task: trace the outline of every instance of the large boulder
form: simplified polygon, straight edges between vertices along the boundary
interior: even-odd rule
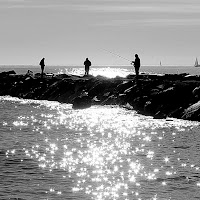
[[[149,100],[150,101],[147,101],[145,102],[143,110],[145,111],[143,111],[145,115],[153,115],[159,110],[157,110],[159,105],[158,104],[153,102]]]
[[[192,93],[194,96],[194,97],[199,99],[200,95],[200,86],[196,87],[195,88],[192,92]]]
[[[165,102],[168,103],[170,100],[170,102],[175,100],[177,100],[173,98],[176,93],[175,89],[174,87],[170,87],[166,89],[158,93],[159,92],[152,92],[152,95],[153,99],[159,102],[163,102],[161,103]]]
[[[193,85],[186,83],[178,82],[180,83],[176,83],[164,90],[159,92],[160,93],[154,93],[156,94],[151,96],[153,102],[155,102],[159,104],[163,104],[165,105],[169,104],[173,107],[179,108],[177,107],[188,105],[193,99],[192,91],[193,89]]]
[[[113,105],[117,104],[117,97],[114,95],[110,95],[112,96],[108,96],[102,103],[102,105]]]
[[[123,81],[123,82],[117,85],[116,90],[117,93],[122,93],[127,89],[133,86],[134,83],[131,81]]]
[[[17,73],[13,70],[9,71],[0,73],[0,77],[4,77],[10,75],[15,75]]]
[[[144,113],[144,107],[146,103],[147,101],[148,103],[148,97],[146,96],[139,96],[135,98],[134,97],[133,101],[129,102],[131,106],[133,106],[134,109],[142,113],[146,114],[148,113]]]
[[[198,102],[190,106],[186,109],[185,110],[182,116],[182,120],[183,119],[191,120],[200,121],[200,101],[198,101]]]
[[[175,109],[168,114],[168,117],[171,117],[180,119],[183,114],[184,110],[184,108],[183,107],[179,107]]]
[[[73,81],[66,81],[63,79],[64,80],[59,80],[55,82],[54,82],[50,85],[48,87],[41,96],[41,99],[54,100],[58,100],[59,97],[67,92],[70,92],[70,94],[73,94],[74,92],[75,85]]]
[[[88,90],[89,96],[93,97],[104,93],[105,90],[109,88],[109,89],[113,88],[114,85],[111,81],[107,80],[102,80],[95,82],[95,83],[92,88]]]
[[[196,75],[186,75],[185,77],[184,75],[184,80],[199,80],[199,77]]]
[[[73,101],[73,105],[72,108],[75,109],[82,109],[91,107],[92,103],[92,99],[88,96],[87,95],[85,96],[80,96],[76,97]]]

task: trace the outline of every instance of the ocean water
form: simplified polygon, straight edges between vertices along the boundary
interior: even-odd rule
[[[156,74],[178,74],[185,73],[193,75],[200,75],[200,67],[186,66],[141,66],[141,73]],[[113,78],[117,76],[124,77],[130,74],[135,74],[133,67],[134,66],[122,66],[94,67],[92,66],[90,70],[90,74],[94,76],[101,75],[106,77]],[[46,66],[45,68],[45,72],[47,73],[62,74],[69,74],[78,75],[80,76],[84,75],[84,67],[82,66],[72,66],[74,67],[66,66]],[[34,75],[36,73],[40,73],[41,71],[39,66],[0,66],[0,73],[4,71],[14,70],[18,74],[26,74],[28,70],[29,70],[33,71]]]
[[[200,199],[200,123],[175,119],[156,119],[140,115],[135,112],[116,106],[94,106],[90,108],[81,110],[73,110],[72,105],[49,101],[25,100],[6,96],[0,98],[0,199],[25,200],[56,200],[152,200],[191,200]]]
[[[0,99],[0,200],[33,200],[37,199],[42,200],[132,200],[193,200],[200,199],[200,123],[175,119],[154,119],[150,117],[140,115],[135,112],[116,106],[94,106],[90,108],[81,110],[73,110],[71,104],[63,104],[56,102],[48,101],[25,100],[2,95]],[[125,76],[134,72],[132,68],[108,67],[106,68],[94,68],[90,70],[93,75],[103,75],[108,77]],[[45,72],[58,74],[62,73],[83,75],[84,71],[82,67],[67,68],[63,67],[52,68],[48,67]],[[40,72],[40,68],[27,66],[15,68],[11,66],[0,70],[5,71],[13,69],[19,74],[25,74],[29,68],[35,73]],[[178,68],[180,73],[186,73],[186,68]],[[147,73],[154,73],[148,67]],[[155,73],[164,73],[159,70]],[[169,73],[173,73],[174,68]]]

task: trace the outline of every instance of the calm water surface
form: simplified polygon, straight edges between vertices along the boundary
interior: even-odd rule
[[[141,67],[140,71],[144,73],[151,74],[176,74],[187,73],[193,75],[200,75],[200,69],[199,67],[187,66],[141,66]],[[94,76],[100,75],[112,78],[117,77],[115,76],[125,77],[130,74],[135,74],[134,68],[130,65],[131,66],[118,66],[108,67],[110,66],[96,67],[92,66],[90,70],[90,74]],[[84,67],[82,66],[73,67],[67,66],[46,66],[45,69],[45,73],[64,74],[70,74],[82,76],[84,75]],[[41,71],[39,66],[1,66],[0,64],[0,73],[6,71],[13,70],[18,74],[26,74],[28,70],[34,71],[33,72],[33,74],[40,73]]]
[[[56,199],[97,200],[165,200],[200,199],[200,127],[198,122],[192,122],[173,119],[164,120],[157,120],[137,114],[133,111],[129,111],[122,108],[109,106],[105,107],[93,107],[82,110],[73,110],[69,104],[62,104],[55,102],[44,101],[24,100],[8,97],[0,97],[0,199],[29,199],[52,200]]]

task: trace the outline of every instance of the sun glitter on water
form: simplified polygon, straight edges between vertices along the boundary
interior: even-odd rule
[[[123,67],[119,68],[111,67],[91,67],[89,74],[95,76],[99,76],[97,75],[103,76],[109,78],[114,78],[118,76],[121,77],[125,77],[130,74],[131,71],[132,73],[132,68]],[[84,75],[84,68],[68,68],[64,69],[60,69],[58,73],[59,74],[70,74],[82,76]]]
[[[168,190],[169,185],[176,181],[190,182],[189,178],[181,176],[180,169],[183,170],[187,169],[195,173],[199,173],[199,164],[191,157],[185,159],[181,149],[172,147],[171,145],[177,146],[175,139],[181,135],[185,130],[190,128],[190,122],[184,122],[180,120],[173,121],[159,120],[155,120],[149,117],[143,117],[133,112],[127,111],[117,107],[93,107],[89,109],[81,110],[71,110],[71,106],[52,102],[39,103],[35,102],[33,107],[38,111],[29,115],[20,115],[13,123],[14,127],[23,131],[24,128],[31,126],[32,130],[36,137],[40,138],[31,146],[24,147],[23,150],[27,157],[37,161],[39,167],[44,170],[48,170],[52,173],[60,171],[64,180],[73,181],[71,188],[73,193],[82,194],[86,195],[86,199],[95,199],[99,200],[114,199],[122,199],[126,200],[137,199],[158,199],[162,190]],[[57,188],[55,186],[48,189],[49,194],[63,195],[64,188]],[[7,151],[7,156],[16,154],[17,149],[11,149]],[[199,188],[199,181],[195,180],[195,186]],[[7,122],[4,122],[4,126],[8,126]],[[22,99],[18,102],[24,102]],[[146,194],[144,190],[148,191]]]

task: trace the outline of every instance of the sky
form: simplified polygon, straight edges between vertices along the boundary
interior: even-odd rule
[[[40,60],[44,57],[47,65],[82,66],[86,56],[91,60],[92,64],[97,66],[122,65],[130,65],[129,60],[134,60],[134,56],[137,52],[141,60],[141,65],[159,65],[161,61],[163,65],[194,65],[196,57],[200,59],[200,0],[0,0],[0,65],[38,65]]]

